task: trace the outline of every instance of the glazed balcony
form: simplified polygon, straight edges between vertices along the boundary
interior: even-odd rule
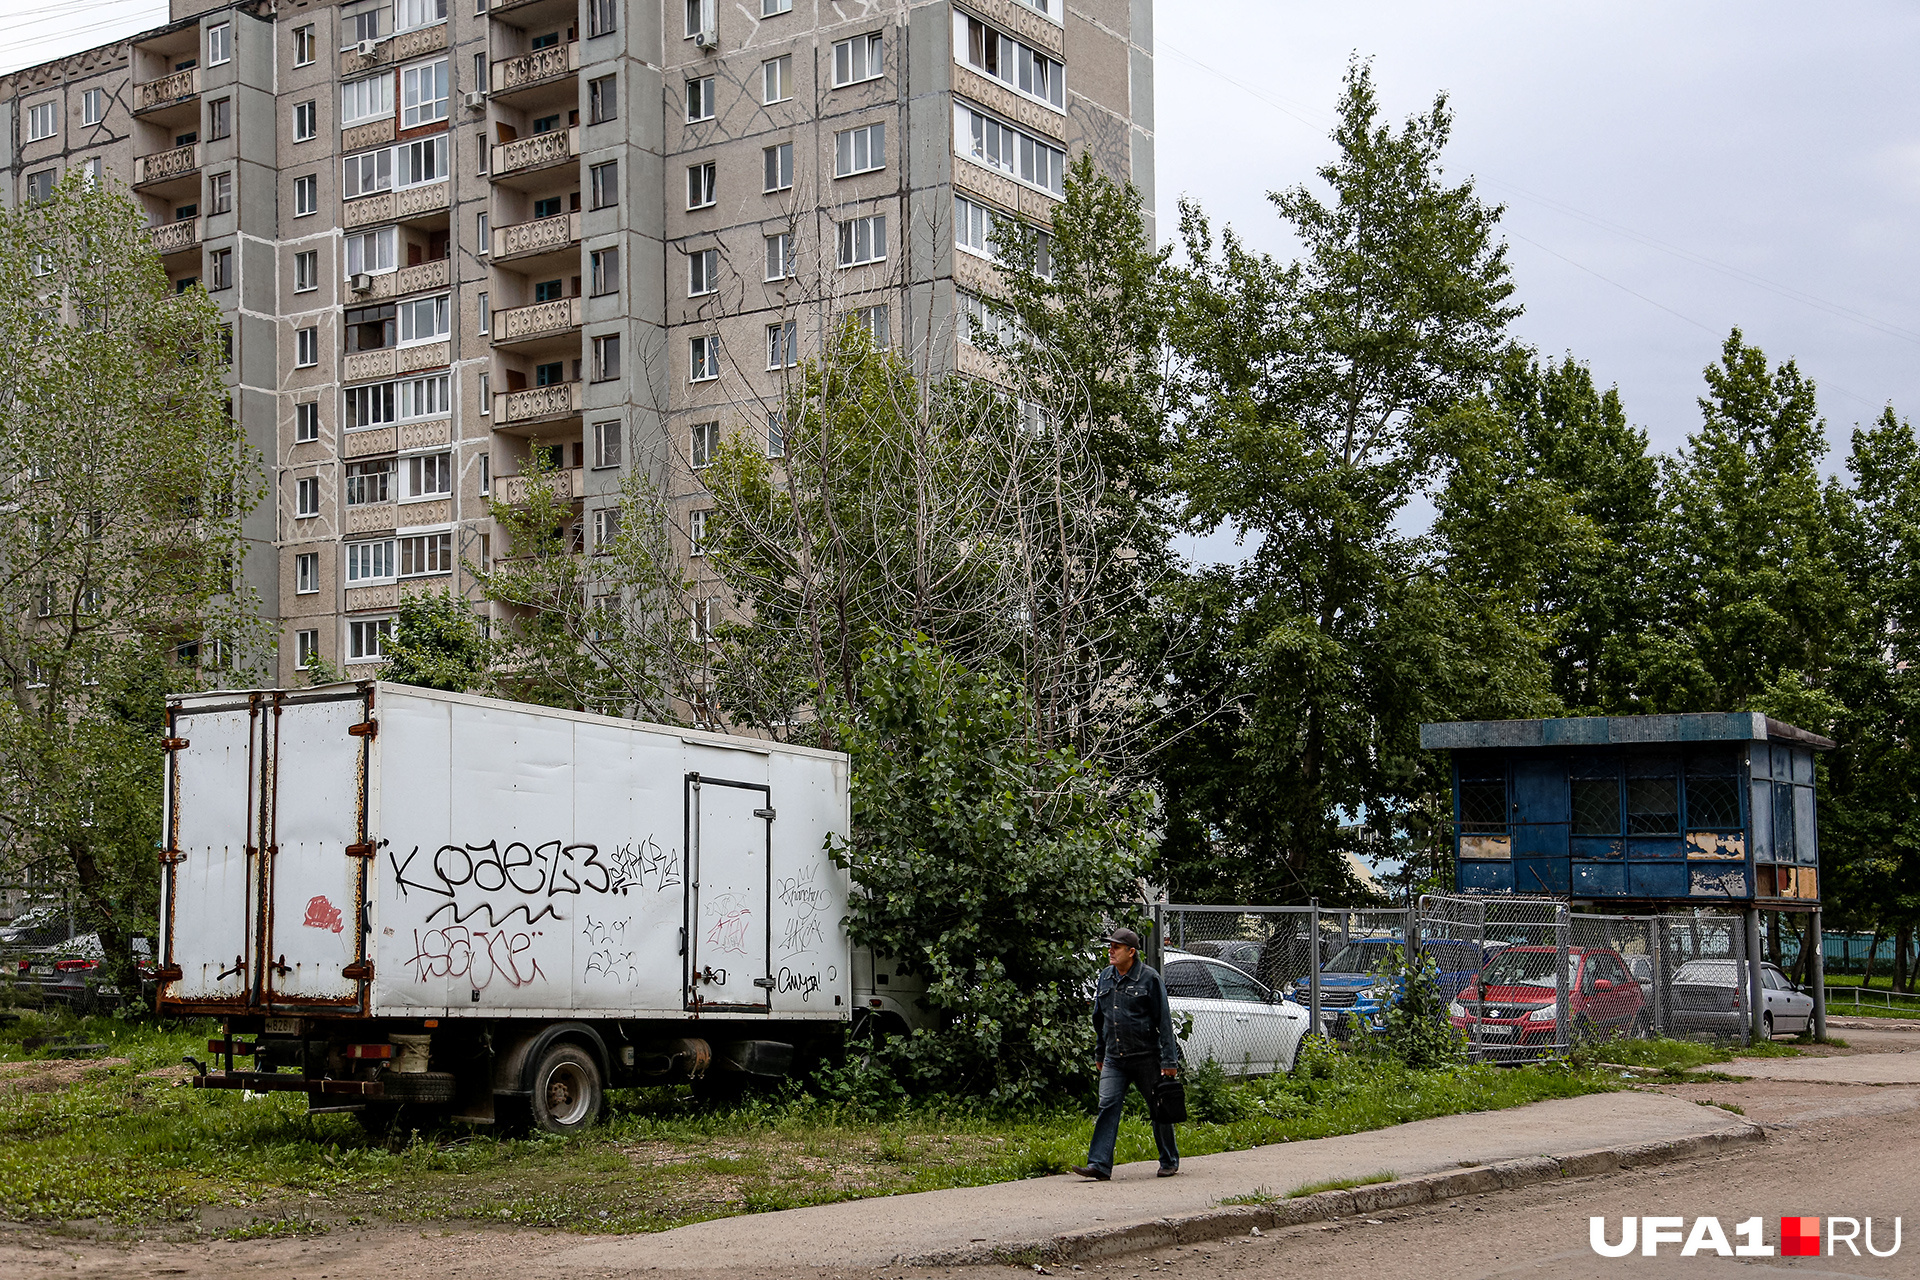
[[[493,145],[491,156],[491,173],[495,181],[509,180],[577,162],[579,154],[579,126],[565,128]]]
[[[582,412],[582,385],[578,380],[545,386],[494,394],[494,429],[526,434],[525,428],[579,417]]]
[[[546,472],[545,477],[554,501],[564,503],[577,502],[583,495],[583,469],[574,468]],[[508,506],[523,506],[528,504],[532,478],[521,475],[500,476],[494,481],[493,500]]]
[[[134,187],[138,188],[176,181],[193,176],[201,168],[200,143],[190,143],[139,158]]]
[[[163,257],[197,248],[201,239],[198,217],[191,217],[151,226],[149,232],[156,252]]]
[[[555,82],[577,73],[579,66],[579,46],[577,42],[569,41],[519,56],[495,61],[491,65],[490,90],[494,96],[510,95],[518,91]]]
[[[193,67],[171,73],[160,78],[134,86],[133,114],[140,115],[178,104],[198,96],[200,92],[200,68]]]
[[[491,335],[495,347],[514,345],[577,334],[583,322],[582,301],[579,297],[557,299],[515,308],[495,311],[491,318]]]

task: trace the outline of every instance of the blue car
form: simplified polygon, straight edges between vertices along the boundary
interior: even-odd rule
[[[1344,1035],[1348,1027],[1347,1016],[1354,1013],[1368,1029],[1376,1029],[1383,1024],[1385,1010],[1401,998],[1400,983],[1384,984],[1375,971],[1387,961],[1390,948],[1405,946],[1405,939],[1396,935],[1350,940],[1322,966],[1320,999],[1322,1030],[1337,1036]],[[1470,941],[1431,939],[1420,942],[1420,951],[1435,961],[1442,998],[1451,1000],[1472,981],[1482,966],[1484,956],[1480,945]],[[1304,1004],[1310,996],[1305,981],[1300,981],[1291,997]]]

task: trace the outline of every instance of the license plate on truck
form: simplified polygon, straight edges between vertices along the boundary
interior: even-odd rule
[[[298,1035],[301,1030],[301,1020],[296,1017],[268,1017],[265,1021],[264,1034],[273,1035]]]

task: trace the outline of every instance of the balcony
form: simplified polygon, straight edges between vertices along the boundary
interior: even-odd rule
[[[199,218],[191,217],[149,227],[149,231],[156,252],[162,256],[182,252],[196,248],[200,242]]]
[[[545,476],[554,501],[568,504],[583,497],[583,469],[575,468],[546,472]],[[508,506],[523,506],[529,502],[530,478],[522,475],[510,475],[496,478],[492,497],[495,501]]]
[[[451,200],[451,183],[444,180],[344,201],[341,222],[342,227],[349,230],[384,222],[406,219],[448,208]]]
[[[494,394],[494,425],[496,430],[512,430],[519,434],[526,434],[521,428],[579,416],[582,411],[582,385],[578,380],[546,386]]]
[[[193,175],[201,167],[199,143],[191,143],[142,157],[140,157],[134,187],[144,187],[177,180]]]
[[[580,213],[576,211],[496,228],[492,232],[491,259],[496,263],[577,249],[580,238]]]
[[[158,79],[134,86],[133,114],[137,115],[167,107],[196,96],[200,93],[200,68],[193,67],[171,73]]]
[[[378,300],[403,296],[409,294],[449,288],[451,281],[451,262],[445,258],[427,261],[391,272],[369,276],[369,289],[363,292],[357,289],[352,291],[352,297],[357,300]]]
[[[496,181],[534,173],[577,160],[579,153],[579,126],[563,129],[493,145],[491,156],[491,173]]]
[[[579,44],[570,41],[516,57],[494,61],[491,65],[491,91],[495,94],[504,94],[550,82],[577,73],[579,66]]]
[[[495,346],[511,345],[577,332],[582,324],[582,299],[576,297],[557,299],[522,307],[496,311],[492,314],[491,335]]]

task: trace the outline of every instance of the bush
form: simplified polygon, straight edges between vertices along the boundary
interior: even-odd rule
[[[1405,948],[1393,946],[1374,973],[1380,985],[1399,988],[1399,1000],[1389,1003],[1384,1013],[1383,1028],[1377,1037],[1362,1040],[1412,1069],[1431,1069],[1459,1064],[1466,1060],[1466,1040],[1450,1023],[1447,998],[1440,989],[1436,961],[1426,950],[1416,948],[1410,958]]]

